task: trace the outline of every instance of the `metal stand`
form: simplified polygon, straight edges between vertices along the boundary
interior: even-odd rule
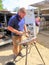
[[[25,47],[26,47],[26,58],[25,58],[25,65],[27,65],[27,55],[28,55],[28,42],[31,42],[32,41],[32,39],[29,39],[29,40],[25,41],[25,43],[24,43],[24,41],[20,43],[22,45],[25,44]],[[35,41],[33,41],[34,45],[42,61],[43,61],[44,64],[45,65],[45,63],[36,45],[36,42]],[[31,48],[30,48],[29,53],[30,53],[31,50]],[[31,47],[31,46],[30,46]],[[16,59],[16,58],[15,59]]]
[[[26,54],[25,65],[27,65],[27,61],[28,49],[28,45],[26,45]]]
[[[45,65],[44,59],[42,57],[37,47],[35,42],[34,41],[34,45],[41,59],[43,63],[43,65]],[[25,65],[27,65],[27,61],[28,49],[28,45],[26,45],[26,54]],[[31,52],[31,49],[30,50]]]
[[[45,65],[44,59],[42,57],[36,45],[36,42],[34,42],[35,47],[40,57],[44,64]]]

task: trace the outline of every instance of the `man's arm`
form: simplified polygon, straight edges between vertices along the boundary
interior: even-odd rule
[[[24,31],[27,32],[28,32],[27,29],[26,23],[24,26]]]
[[[27,27],[25,23],[24,28],[25,33],[26,31],[26,36],[29,37]]]
[[[22,35],[24,33],[22,32],[17,30],[10,26],[8,26],[7,29],[12,32],[18,35]]]

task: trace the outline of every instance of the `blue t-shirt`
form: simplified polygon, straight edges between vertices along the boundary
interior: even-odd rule
[[[0,27],[2,27],[2,24],[0,22]]]
[[[8,26],[10,26],[19,31],[23,31],[24,29],[25,19],[23,18],[24,19],[20,19],[20,17],[17,13],[16,15],[12,16],[9,21]],[[18,34],[12,33],[12,35],[16,35]]]

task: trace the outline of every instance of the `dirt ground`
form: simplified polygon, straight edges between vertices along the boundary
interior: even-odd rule
[[[49,65],[49,37],[47,37],[41,34],[38,35],[37,43],[38,44],[36,44],[42,56],[45,63],[45,65]],[[9,44],[9,45],[4,46],[0,47],[0,65],[5,65],[5,63],[13,60],[13,54],[12,49],[12,45]],[[28,58],[27,59],[28,63],[27,61],[27,65],[43,65],[43,63],[34,45],[32,45],[31,48],[30,54],[28,54]],[[18,61],[14,64],[19,65],[23,65],[21,64],[25,65],[25,60],[26,56],[22,58],[19,56],[18,56],[16,60]],[[25,49],[22,49],[22,54],[25,54]]]

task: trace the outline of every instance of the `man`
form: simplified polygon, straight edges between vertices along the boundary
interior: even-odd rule
[[[24,18],[26,14],[26,12],[25,8],[20,8],[18,11],[18,13],[10,18],[8,25],[8,28],[7,29],[12,32],[12,36],[13,44],[13,52],[15,56],[20,55],[22,56],[21,52],[20,52],[22,48],[20,47],[22,46],[17,43],[21,42],[22,36],[24,31],[27,32],[27,29],[26,25],[25,24],[25,19]],[[26,32],[26,36],[28,36],[28,34]]]

